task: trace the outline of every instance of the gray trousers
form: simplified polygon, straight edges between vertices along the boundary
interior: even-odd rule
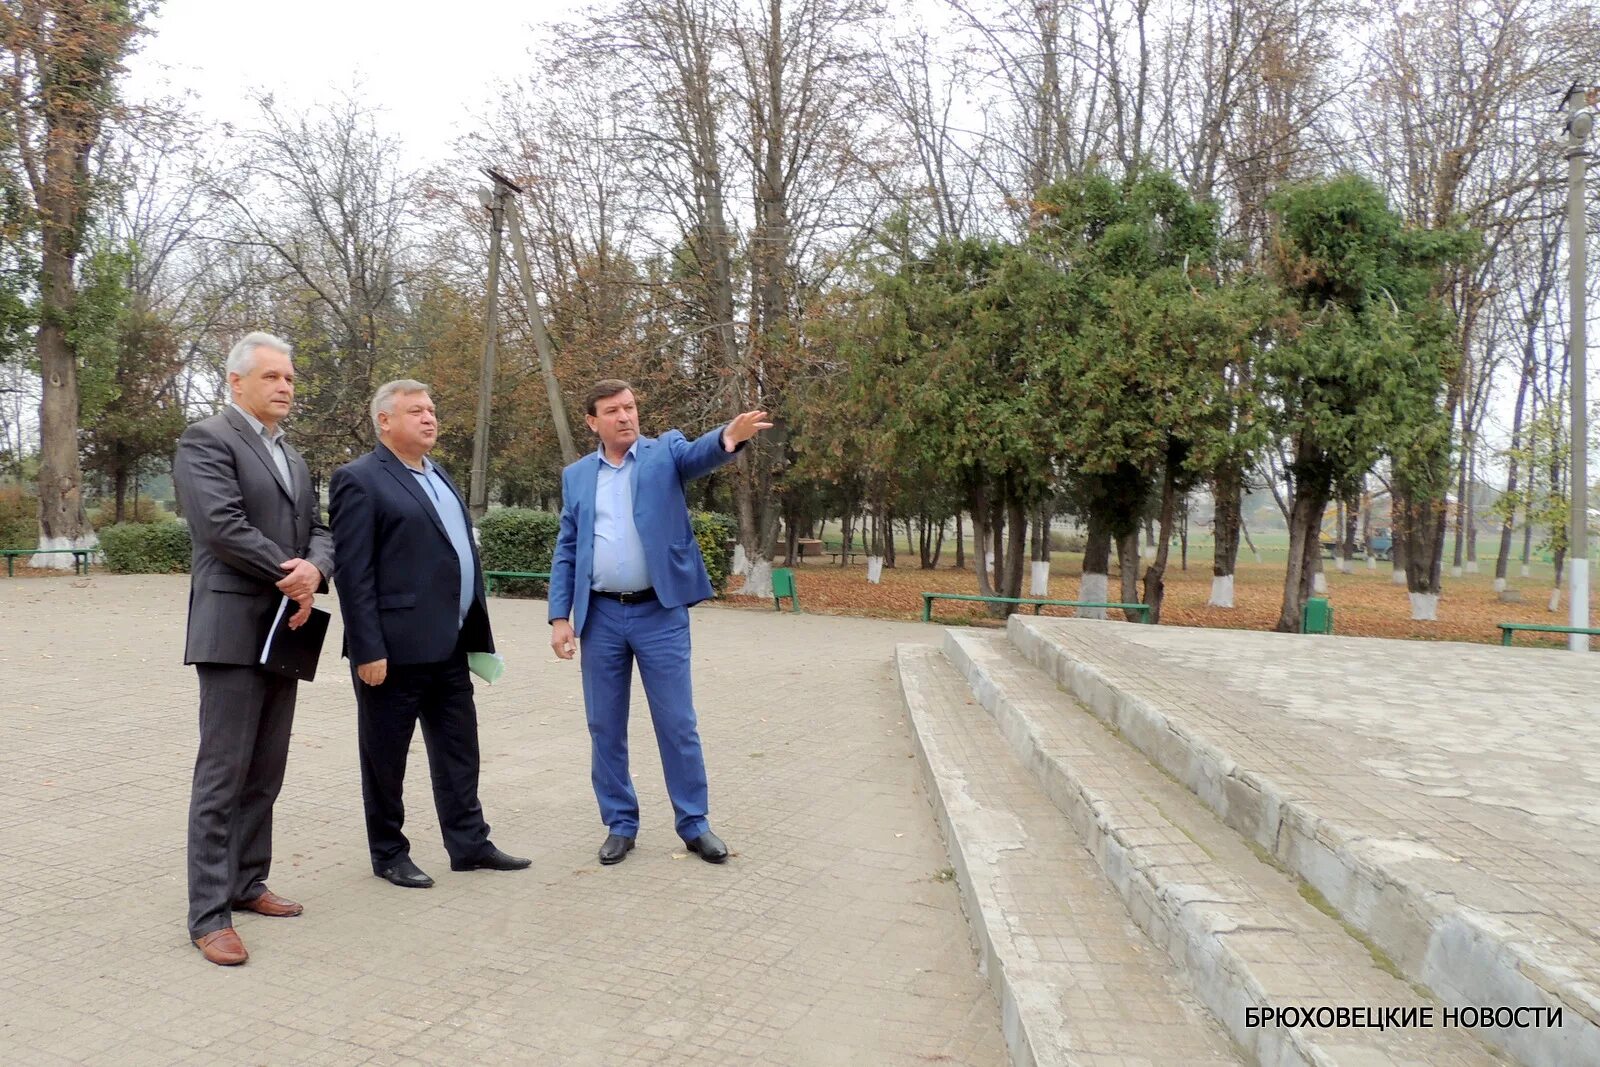
[[[192,939],[232,925],[232,905],[261,896],[271,864],[272,809],[283,781],[296,697],[297,681],[248,666],[196,664],[200,687],[199,741],[190,804],[187,853],[189,900],[188,927]]]

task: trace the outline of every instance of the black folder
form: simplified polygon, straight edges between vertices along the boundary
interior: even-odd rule
[[[262,648],[259,663],[262,669],[299,680],[313,681],[330,620],[330,613],[313,607],[307,621],[297,629],[290,630],[288,621],[298,609],[298,605],[286,596],[280,604]]]

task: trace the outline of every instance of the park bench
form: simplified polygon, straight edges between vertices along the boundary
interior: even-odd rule
[[[853,562],[854,556],[866,554],[861,550],[853,547],[847,552],[843,547],[842,542],[830,542],[826,543],[824,550],[831,558],[834,563],[838,563],[841,557],[845,557],[847,563]]]
[[[786,597],[790,598],[792,602],[792,609],[795,614],[801,612],[794,572],[791,568],[773,568],[771,574],[772,588],[775,610],[781,611],[781,598]]]
[[[1502,646],[1508,647],[1512,645],[1514,634],[1519,631],[1567,634],[1584,634],[1592,636],[1600,636],[1600,628],[1576,627],[1559,625],[1528,623],[1503,622],[1497,624],[1502,634]]]
[[[499,581],[512,580],[539,580],[548,581],[551,576],[549,572],[537,572],[494,570],[483,572],[487,596],[494,596]]]
[[[1149,605],[1136,603],[1087,602],[1036,598],[1017,598],[934,592],[923,592],[923,622],[932,621],[931,613],[934,600],[974,601],[987,603],[1030,604],[1034,606],[1034,614],[1038,615],[1043,606],[1057,606],[1079,608],[1094,608],[1138,613],[1141,622],[1148,622],[1151,609]]]
[[[5,557],[8,577],[13,577],[16,558],[45,554],[72,554],[74,558],[74,573],[88,575],[93,555],[99,550],[92,548],[70,548],[49,550],[27,549],[0,549],[0,554]]]

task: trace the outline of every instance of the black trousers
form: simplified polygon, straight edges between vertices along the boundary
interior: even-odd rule
[[[283,783],[297,692],[297,681],[248,666],[197,664],[200,693],[199,742],[192,784],[187,843],[187,870],[189,893],[188,926],[192,939],[232,925],[231,906],[262,894],[271,864],[273,806]]]
[[[478,796],[480,755],[473,687],[465,653],[458,648],[448,661],[430,664],[391,666],[382,685],[368,686],[352,671],[357,699],[360,764],[367,836],[374,871],[378,873],[409,853],[410,842],[403,832],[404,810],[402,795],[409,747],[419,719],[428,756],[433,793],[445,848],[452,862],[477,860],[489,847],[489,828],[484,819]]]

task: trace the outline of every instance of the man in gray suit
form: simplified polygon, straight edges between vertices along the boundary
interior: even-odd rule
[[[289,623],[296,628],[309,618],[315,593],[326,591],[333,569],[333,544],[304,460],[285,439],[280,423],[288,415],[295,387],[289,345],[268,333],[250,333],[232,348],[225,365],[233,402],[221,412],[189,426],[179,441],[172,474],[193,541],[185,663],[196,665],[200,687],[199,743],[192,788],[188,835],[189,933],[207,960],[220,965],[244,964],[248,955],[232,924],[232,911],[242,909],[277,918],[300,915],[303,907],[268,891],[265,882],[271,863],[272,808],[283,781],[296,695],[296,681],[258,668],[259,649],[283,596],[298,605]]]

